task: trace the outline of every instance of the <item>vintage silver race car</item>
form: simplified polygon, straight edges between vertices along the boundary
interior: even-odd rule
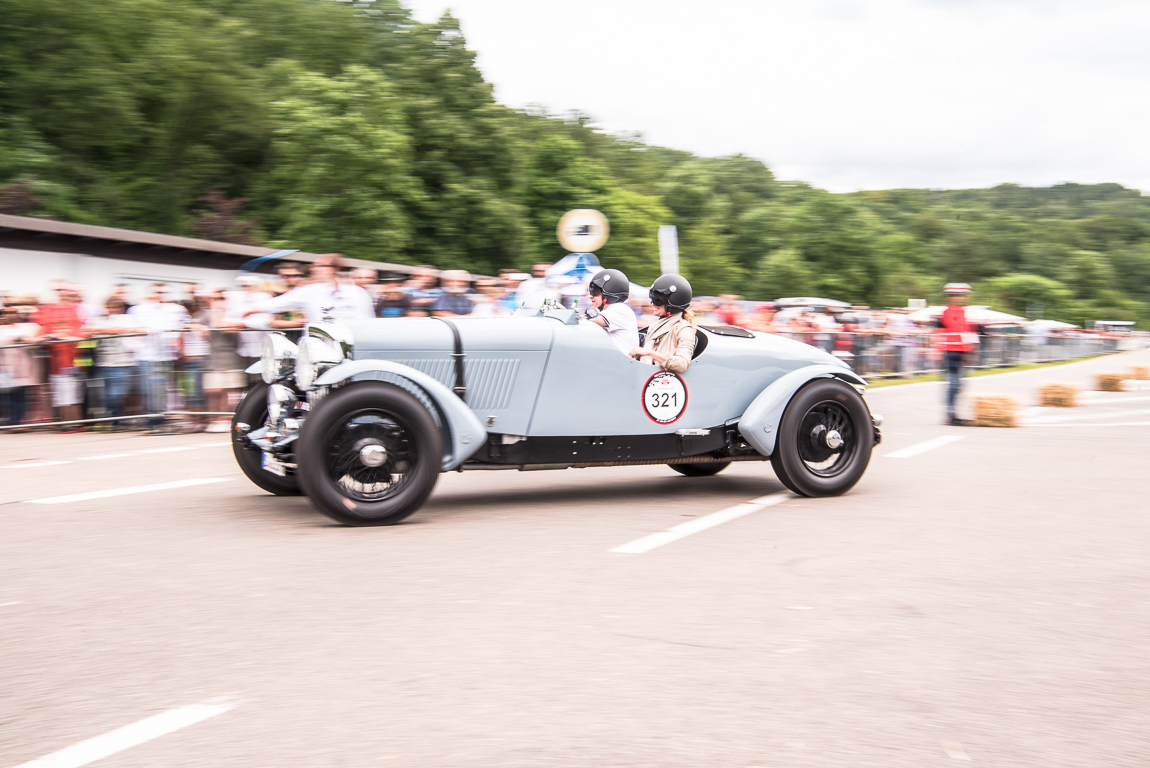
[[[238,407],[232,429],[234,453],[243,471],[258,487],[275,494],[306,494],[317,509],[343,524],[363,525],[393,524],[417,511],[431,493],[440,472],[479,469],[554,469],[665,464],[686,477],[712,476],[736,461],[770,461],[777,478],[792,491],[807,496],[837,495],[848,490],[862,477],[879,436],[880,417],[872,416],[862,396],[866,382],[835,357],[793,340],[728,326],[699,328],[694,361],[684,374],[670,372],[623,355],[602,329],[571,309],[548,308],[499,319],[402,318],[310,324],[297,346],[281,334],[269,334],[257,366],[265,383],[253,388]]]

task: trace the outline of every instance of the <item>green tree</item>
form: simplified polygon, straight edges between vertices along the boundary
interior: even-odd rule
[[[779,298],[812,295],[818,286],[813,271],[796,249],[784,248],[771,252],[761,260],[751,278],[751,290],[747,293],[752,298],[772,301]]]
[[[390,83],[377,71],[354,65],[344,75],[330,78],[313,72],[299,71],[291,79],[290,91],[294,96],[272,104],[277,125],[272,142],[272,171],[263,192],[267,223],[277,244],[321,251],[339,251],[355,257],[384,260],[402,260],[412,235],[405,207],[419,204],[417,184],[410,174],[410,144],[404,129],[403,114]]]

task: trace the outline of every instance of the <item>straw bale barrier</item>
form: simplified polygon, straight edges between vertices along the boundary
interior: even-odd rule
[[[974,422],[976,426],[997,427],[1018,427],[1017,416],[1018,404],[1013,398],[1002,396],[974,396]]]
[[[1118,392],[1122,391],[1122,381],[1126,378],[1126,374],[1114,373],[1097,374],[1097,386],[1098,390],[1108,392]]]
[[[1047,383],[1040,388],[1040,405],[1046,407],[1076,407],[1078,387],[1069,384]]]
[[[1132,370],[1133,374],[1132,378],[1139,380],[1150,380],[1150,366],[1133,366]]]

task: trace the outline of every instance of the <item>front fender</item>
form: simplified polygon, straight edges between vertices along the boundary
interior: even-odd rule
[[[865,380],[849,369],[834,365],[818,364],[801,368],[784,375],[764,389],[748,406],[739,422],[739,431],[751,446],[764,456],[769,456],[775,449],[778,428],[785,409],[797,391],[812,380],[823,378],[839,378],[850,384],[865,386]]]
[[[353,361],[345,361],[323,373],[315,382],[315,387],[329,387],[351,379],[370,380],[380,380],[375,374],[390,374],[407,380],[424,391],[433,401],[439,410],[447,426],[450,440],[450,451],[443,457],[443,470],[448,471],[456,468],[481,448],[485,444],[487,432],[478,417],[450,390],[438,381],[424,373],[404,365],[384,360],[365,359]]]

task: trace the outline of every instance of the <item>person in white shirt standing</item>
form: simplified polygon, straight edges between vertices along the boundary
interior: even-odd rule
[[[302,311],[308,323],[321,322],[328,317],[337,320],[368,318],[374,317],[374,307],[371,295],[365,290],[349,280],[344,279],[339,275],[342,264],[339,254],[324,254],[315,260],[311,270],[311,281],[276,297],[261,301],[244,313],[244,317],[254,314],[267,313],[274,314],[292,310]]]
[[[141,339],[133,339],[143,378],[146,409],[150,414],[161,414],[167,410],[167,400],[172,363],[179,355],[181,340],[180,330],[190,319],[186,310],[182,305],[169,301],[170,291],[166,284],[156,283],[147,299],[128,310],[132,325],[146,332],[147,336]],[[162,415],[148,417],[147,425],[154,430],[159,430],[164,419]]]
[[[618,269],[604,269],[596,274],[591,280],[588,289],[593,309],[587,312],[588,319],[604,328],[612,341],[624,355],[629,355],[632,349],[639,346],[639,339],[637,319],[631,308],[624,303],[629,298],[630,284],[625,274]]]

